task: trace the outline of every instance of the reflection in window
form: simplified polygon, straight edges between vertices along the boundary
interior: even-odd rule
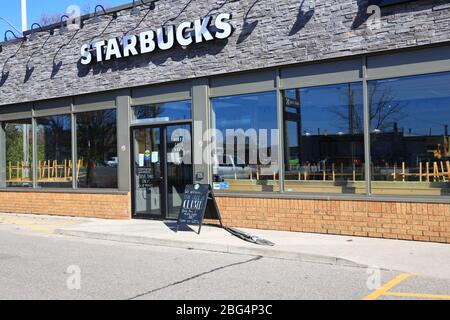
[[[110,110],[96,111],[76,114],[77,146],[77,178],[79,188],[118,188],[117,167],[118,167],[117,146],[116,110],[111,108]]]
[[[369,92],[371,131],[372,183],[372,192],[380,194],[442,195],[450,195],[450,139],[448,135],[448,126],[450,122],[450,73],[434,74],[374,81],[369,82]]]
[[[184,124],[180,125],[167,126],[167,135],[166,139],[167,149],[167,159],[166,164],[167,176],[168,200],[167,217],[173,219],[177,219],[180,209],[181,209],[185,186],[193,183],[193,172],[191,146],[191,124]]]
[[[284,134],[285,152],[285,190],[289,192],[361,193],[365,192],[364,177],[364,145],[363,124],[362,85],[358,83],[343,84],[283,91],[284,118],[285,130]]]
[[[43,187],[72,187],[72,174],[73,170],[71,146],[71,122],[70,115],[62,115],[60,116],[50,116],[38,118],[36,120],[37,158],[37,172],[38,186]]]
[[[162,103],[144,105],[140,106],[133,107],[133,122],[135,123],[153,121],[163,121],[184,120],[188,120],[192,118],[191,111],[191,100],[182,101]]]
[[[214,189],[226,191],[279,191],[278,176],[279,171],[278,162],[277,98],[275,92],[260,93],[223,97],[211,99],[212,109],[212,128],[216,129],[215,136],[215,144],[213,152],[213,161]]]
[[[22,120],[5,122],[4,126],[6,142],[6,183],[7,187],[32,187],[32,130],[31,119]]]

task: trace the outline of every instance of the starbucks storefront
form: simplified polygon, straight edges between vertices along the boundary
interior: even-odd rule
[[[294,0],[273,1],[269,0],[211,1],[159,0],[152,5],[130,4],[82,17],[82,25],[73,25],[72,20],[47,27],[35,27],[20,38],[1,42],[0,59],[0,212],[48,214],[119,219],[177,219],[186,184],[195,183],[209,184],[214,191],[225,224],[229,226],[450,243],[450,61],[450,8],[423,0],[405,1],[387,6],[380,4],[379,24],[373,24],[374,17],[365,15],[369,5],[356,0],[316,1],[314,5]]]

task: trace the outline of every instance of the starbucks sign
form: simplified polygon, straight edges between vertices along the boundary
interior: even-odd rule
[[[85,44],[81,48],[80,52],[81,56],[81,64],[87,65],[93,62],[99,62],[125,58],[154,52],[156,50],[168,50],[174,47],[176,44],[183,47],[187,47],[191,45],[215,40],[216,39],[225,39],[231,36],[233,28],[230,22],[231,18],[231,14],[227,13],[221,13],[215,18],[208,16],[202,19],[198,19],[193,22],[189,21],[181,23],[176,27],[171,25],[153,30],[144,31],[137,35],[126,35],[120,38],[116,38]]]

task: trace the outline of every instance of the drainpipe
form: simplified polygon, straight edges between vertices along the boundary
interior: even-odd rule
[[[23,162],[24,160],[26,166],[26,170],[25,174],[27,178],[30,176],[30,171],[29,173],[28,167],[30,163],[30,158],[29,149],[30,141],[29,128],[27,124],[23,124],[22,132],[23,134]],[[22,37],[24,33],[28,28],[27,17],[27,5],[26,0],[21,0],[22,33]]]

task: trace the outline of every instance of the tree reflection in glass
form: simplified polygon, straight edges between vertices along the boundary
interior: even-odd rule
[[[115,108],[107,110],[81,113],[76,115],[77,140],[77,179],[79,188],[117,188],[118,184],[117,171],[118,166],[117,145],[117,117]]]
[[[36,118],[37,158],[37,172],[38,186],[43,187],[71,187],[72,183],[73,171],[71,143],[71,119],[70,115],[59,115],[57,116],[49,116]]]
[[[285,162],[285,190],[289,192],[338,193],[364,193],[364,151],[362,89],[362,83],[347,83],[334,85],[287,90],[283,92],[284,116]]]
[[[382,194],[428,195],[449,195],[450,175],[450,140],[448,134],[448,125],[450,121],[450,73],[438,73],[434,74],[379,80],[369,82],[369,98],[371,114],[371,147],[372,187],[373,193]]]
[[[32,174],[33,160],[32,155],[32,130],[31,119],[9,121],[4,123],[6,154],[6,183],[7,187],[32,187]]]

